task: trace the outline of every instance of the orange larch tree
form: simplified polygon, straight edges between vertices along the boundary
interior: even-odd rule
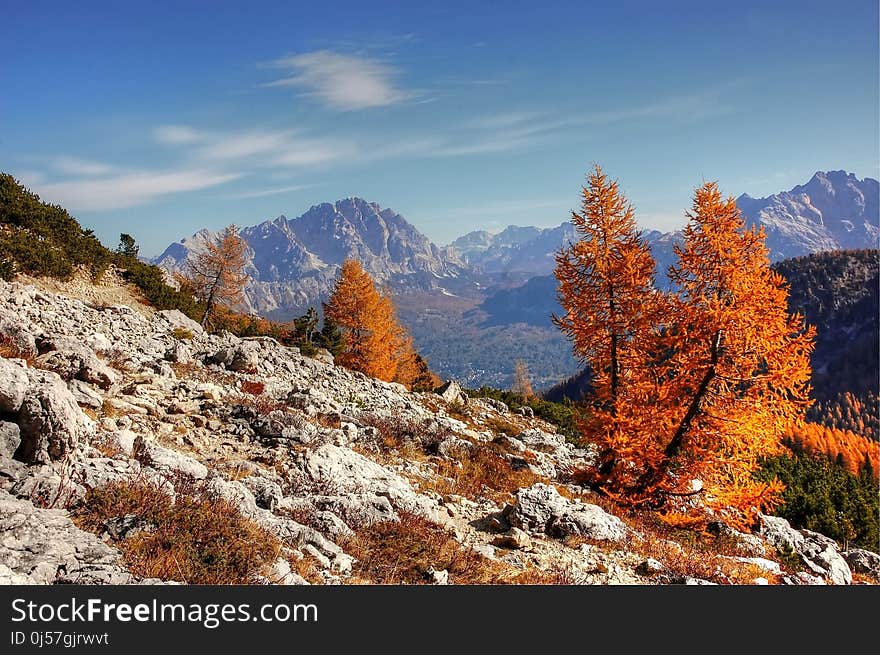
[[[677,262],[668,273],[677,290],[672,300],[667,330],[669,366],[664,384],[671,391],[661,408],[665,418],[673,421],[661,454],[653,461],[647,461],[638,492],[647,495],[701,492],[707,505],[723,513],[733,524],[746,525],[760,508],[771,506],[781,488],[778,484],[763,484],[752,479],[760,458],[778,452],[783,438],[792,425],[803,422],[803,413],[809,405],[810,356],[815,329],[806,327],[802,316],[787,312],[788,287],[783,277],[770,268],[763,230],[747,229],[733,198],[723,199],[716,183],[707,183],[697,189],[682,245],[675,247]]]
[[[244,286],[248,278],[244,271],[247,261],[247,243],[239,236],[237,226],[229,225],[215,241],[207,241],[202,248],[190,254],[184,265],[184,271],[176,277],[182,287],[188,289],[197,299],[206,304],[201,323],[204,327],[211,319],[218,306],[233,307],[242,302]]]
[[[785,433],[800,422],[809,403],[810,354],[815,330],[806,327],[801,316],[788,314],[786,281],[770,269],[763,231],[747,230],[733,198],[723,200],[715,183],[698,188],[682,245],[675,248],[678,261],[668,272],[677,290],[663,294],[654,288],[654,260],[638,232],[631,207],[597,166],[583,191],[583,208],[571,217],[581,238],[559,252],[555,274],[559,282],[559,300],[566,314],[553,320],[573,341],[574,353],[594,372],[591,407],[578,422],[585,439],[598,445],[600,455],[593,484],[605,493],[630,504],[662,508],[670,521],[691,521],[682,508],[710,507],[735,525],[745,526],[759,509],[772,505],[781,486],[753,481],[760,458],[778,452]],[[702,503],[676,502],[681,496],[701,496]]]
[[[343,263],[329,300],[324,306],[325,315],[338,326],[342,333],[344,345],[336,360],[338,364],[382,380],[399,382],[410,388],[419,373],[418,364],[412,340],[406,330],[398,323],[394,306],[388,294],[380,293],[371,277],[357,261],[349,259]]]
[[[580,238],[557,253],[555,275],[558,281],[558,299],[565,313],[552,319],[573,342],[574,355],[593,372],[591,406],[578,422],[586,439],[599,447],[600,457],[599,474],[603,483],[617,476],[629,477],[635,469],[632,460],[642,458],[647,444],[652,441],[648,408],[662,390],[658,383],[661,376],[654,365],[658,322],[663,298],[654,288],[655,263],[637,228],[633,209],[619,191],[617,182],[609,180],[599,166],[594,166],[582,191],[581,212],[572,212],[572,221]]]

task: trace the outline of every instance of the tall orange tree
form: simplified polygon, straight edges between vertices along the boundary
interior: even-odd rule
[[[555,275],[558,281],[558,299],[565,313],[552,319],[572,341],[574,353],[593,373],[591,407],[580,421],[585,437],[598,445],[600,452],[599,472],[604,480],[617,476],[629,477],[634,469],[632,460],[643,457],[646,444],[657,439],[646,410],[661,391],[655,359],[658,319],[661,313],[663,297],[654,289],[655,262],[637,227],[632,208],[620,191],[617,182],[609,179],[597,164],[589,174],[582,190],[582,210],[573,212],[571,218],[579,239],[557,253]]]
[[[677,263],[670,268],[670,279],[677,286],[669,328],[670,375],[665,383],[670,389],[672,402],[665,407],[666,416],[674,419],[660,458],[647,464],[641,491],[664,490],[673,494],[685,484],[699,479],[707,503],[742,523],[749,521],[760,507],[773,504],[780,485],[759,483],[752,478],[761,457],[777,453],[788,428],[801,422],[809,401],[810,356],[815,330],[806,326],[802,316],[787,312],[788,288],[784,278],[770,268],[764,230],[747,229],[733,197],[723,199],[716,183],[707,183],[696,190],[682,245],[676,247]]]
[[[247,244],[239,235],[235,225],[227,226],[216,240],[209,240],[201,248],[190,254],[185,263],[183,273],[177,276],[182,287],[188,289],[194,296],[206,305],[201,320],[203,327],[210,321],[218,307],[226,306],[230,307],[242,303],[244,287],[248,277],[244,271],[247,261]]]
[[[343,263],[328,302],[324,306],[325,315],[338,326],[342,333],[344,346],[335,360],[341,365],[379,379],[399,382],[410,387],[419,373],[415,351],[411,338],[403,327],[398,323],[394,306],[388,295],[380,293],[371,277],[356,260],[349,259]]]
[[[723,199],[715,183],[698,188],[682,245],[676,248],[677,262],[668,272],[676,290],[662,294],[653,288],[653,262],[646,244],[639,238],[631,209],[597,166],[583,191],[583,209],[571,217],[582,239],[559,252],[556,271],[560,302],[567,313],[554,321],[572,339],[575,353],[594,371],[593,414],[579,423],[586,437],[601,448],[595,483],[605,492],[629,503],[664,508],[671,519],[690,520],[674,507],[711,507],[739,526],[745,526],[759,509],[772,505],[781,486],[753,481],[760,458],[778,452],[783,437],[793,424],[799,423],[809,402],[810,355],[815,330],[805,326],[802,316],[787,313],[787,283],[770,268],[763,232],[746,228],[733,198]],[[702,504],[671,502],[681,496],[700,495]]]

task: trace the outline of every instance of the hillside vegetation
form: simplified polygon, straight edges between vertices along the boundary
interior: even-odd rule
[[[200,309],[197,302],[188,294],[180,292],[166,283],[164,271],[156,266],[145,263],[122,251],[111,251],[101,243],[91,230],[84,229],[62,206],[45,203],[8,174],[0,172],[0,277],[9,281],[19,272],[39,277],[48,277],[67,280],[79,269],[87,269],[94,280],[98,280],[110,265],[118,266],[125,280],[136,286],[147,302],[158,309],[179,309],[191,317],[197,316]]]

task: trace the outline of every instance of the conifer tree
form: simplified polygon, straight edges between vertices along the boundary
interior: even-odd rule
[[[346,260],[342,265],[331,296],[324,307],[325,321],[329,319],[340,329],[344,345],[336,359],[339,364],[383,380],[399,382],[410,387],[417,374],[415,363],[415,352],[411,338],[403,327],[398,323],[394,306],[388,294],[379,292],[370,276],[356,260]]]
[[[803,415],[809,405],[810,356],[815,330],[805,325],[802,315],[788,313],[788,286],[783,277],[771,269],[763,230],[747,229],[733,197],[723,199],[716,183],[707,183],[697,189],[682,244],[674,249],[678,260],[668,273],[679,291],[673,298],[669,336],[670,374],[664,382],[671,392],[665,415],[672,418],[672,428],[658,461],[648,463],[647,487],[676,493],[682,484],[699,479],[707,504],[729,515],[727,520],[746,524],[759,508],[772,506],[781,490],[780,484],[755,482],[753,475],[761,458],[778,453],[788,429],[803,422]]]
[[[177,276],[181,286],[205,304],[205,308],[201,320],[203,327],[208,323],[217,307],[221,305],[232,306],[242,303],[244,286],[249,276],[243,272],[246,264],[247,244],[239,235],[235,225],[230,225],[222,232],[217,240],[206,242],[203,247],[190,254],[185,263],[183,273]]]
[[[638,236],[631,208],[597,166],[583,191],[583,209],[571,217],[582,239],[559,252],[556,269],[560,303],[567,313],[553,320],[573,341],[575,354],[594,371],[591,413],[578,422],[583,435],[601,448],[595,483],[603,492],[632,504],[664,508],[670,521],[688,521],[696,518],[672,511],[676,498],[700,494],[703,506],[716,510],[733,524],[745,527],[759,509],[772,506],[782,486],[754,478],[760,459],[777,453],[787,431],[800,424],[809,400],[810,355],[814,333],[798,314],[788,314],[786,281],[770,269],[763,232],[746,228],[733,198],[723,200],[714,182],[697,189],[683,244],[675,249],[678,261],[668,272],[676,290],[663,295],[653,288],[654,264],[646,243]]]
[[[327,315],[327,307],[324,303],[321,308],[324,312],[324,318],[322,327],[316,338],[317,345],[329,351],[336,358],[342,351],[344,344],[342,334],[338,326],[332,318]]]
[[[656,350],[657,324],[662,313],[662,298],[654,289],[655,264],[648,246],[639,233],[632,208],[619,190],[618,183],[609,179],[597,164],[587,177],[587,185],[583,187],[581,212],[572,212],[572,221],[579,239],[557,253],[555,275],[558,281],[558,299],[565,313],[552,319],[572,342],[575,356],[593,371],[591,406],[579,423],[585,439],[598,445],[600,453],[599,473],[605,478],[618,475],[630,476],[634,469],[632,462],[642,458],[645,446],[652,441],[656,447],[656,427],[644,409],[656,401],[659,393],[657,372],[652,371],[652,358]]]
[[[129,234],[121,232],[119,245],[117,246],[116,253],[127,259],[135,260],[138,258],[139,248],[134,238]]]

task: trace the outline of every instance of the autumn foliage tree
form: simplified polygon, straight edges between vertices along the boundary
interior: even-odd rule
[[[243,299],[243,290],[248,277],[244,271],[246,263],[247,244],[239,235],[235,225],[227,226],[217,239],[208,241],[198,250],[190,254],[185,263],[183,273],[177,276],[181,286],[206,305],[200,323],[206,326],[219,306],[229,307],[239,304]]]
[[[716,183],[707,183],[697,189],[682,245],[675,247],[677,262],[668,273],[679,292],[672,297],[672,321],[668,329],[671,363],[669,385],[673,391],[668,411],[672,413],[674,429],[657,461],[649,463],[648,486],[672,491],[689,480],[700,479],[709,505],[731,514],[730,520],[750,521],[758,508],[772,506],[782,488],[779,484],[754,481],[760,458],[778,453],[787,430],[794,424],[800,424],[809,405],[810,358],[816,330],[805,325],[802,315],[788,313],[788,286],[783,277],[770,268],[763,229],[747,229],[733,197],[723,199]]]
[[[674,291],[662,294],[653,288],[654,263],[646,244],[638,237],[632,211],[597,167],[584,190],[583,211],[572,216],[582,240],[561,251],[557,259],[560,301],[567,314],[555,321],[573,341],[575,351],[595,373],[592,417],[580,425],[586,437],[598,443],[601,454],[596,483],[609,494],[633,504],[664,508],[678,521],[686,518],[670,510],[682,496],[701,495],[703,504],[719,512],[734,524],[746,525],[760,508],[771,506],[781,488],[778,483],[754,481],[760,458],[778,453],[784,436],[793,424],[799,424],[809,403],[810,354],[815,331],[805,327],[802,316],[787,313],[787,286],[782,277],[770,269],[764,232],[746,228],[733,198],[723,199],[715,183],[707,183],[697,190],[682,244],[676,248],[677,263],[669,269]]]
[[[571,219],[579,239],[557,253],[555,275],[558,281],[558,300],[565,314],[553,317],[554,322],[572,341],[575,356],[593,371],[592,393],[589,399],[590,409],[579,421],[579,426],[587,439],[598,446],[600,454],[599,472],[606,478],[634,472],[632,461],[639,459],[647,443],[659,440],[646,409],[661,392],[652,360],[657,350],[657,324],[660,318],[662,298],[654,288],[655,265],[648,246],[637,229],[633,210],[619,189],[617,182],[609,179],[599,166],[594,166],[582,191],[582,211],[572,213]]]
[[[398,323],[394,306],[389,296],[379,292],[373,280],[357,261],[349,259],[343,263],[328,302],[324,305],[325,319],[329,319],[342,333],[343,346],[336,359],[338,364],[382,380],[400,382],[409,388],[421,373],[412,339],[405,329]]]

